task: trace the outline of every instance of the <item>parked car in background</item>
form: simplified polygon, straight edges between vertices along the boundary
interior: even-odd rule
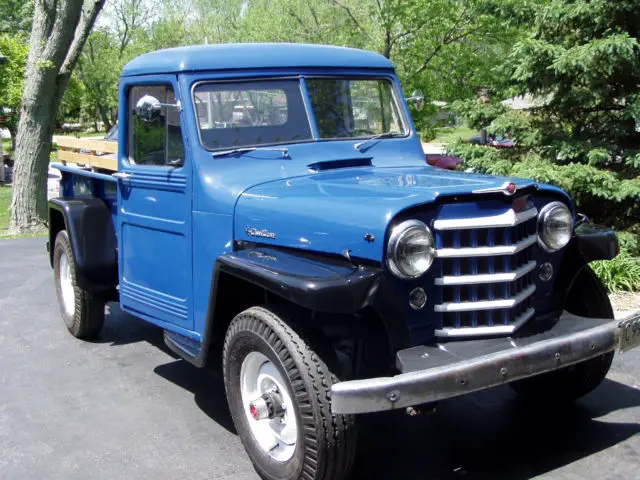
[[[508,137],[500,135],[487,134],[486,138],[481,135],[475,136],[470,139],[469,142],[474,144],[481,145],[485,145],[493,147],[500,149],[508,148],[512,148],[516,146],[516,141]]]
[[[457,170],[463,162],[462,158],[457,156],[441,154],[425,154],[427,164],[436,167],[447,170]]]

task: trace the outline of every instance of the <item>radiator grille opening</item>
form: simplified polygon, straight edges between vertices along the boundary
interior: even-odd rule
[[[510,334],[534,315],[533,294],[535,290],[535,262],[533,254],[537,224],[537,211],[534,206],[523,212],[517,213],[512,210],[497,215],[472,219],[460,219],[460,228],[456,228],[456,219],[448,219],[442,222],[434,222],[437,254],[440,258],[441,276],[435,280],[441,291],[441,302],[433,307],[441,317],[441,328],[436,331],[437,335],[444,337],[486,335],[501,333]]]

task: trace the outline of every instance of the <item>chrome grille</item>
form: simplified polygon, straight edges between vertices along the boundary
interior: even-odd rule
[[[496,215],[479,217],[438,219],[433,224],[436,242],[436,256],[440,259],[441,275],[434,281],[441,294],[441,302],[434,306],[434,310],[441,318],[441,328],[436,330],[436,335],[444,337],[510,334],[534,315],[533,294],[536,288],[534,279],[536,264],[533,254],[533,245],[537,242],[536,231],[537,208],[530,206],[525,211],[517,212],[512,209]]]

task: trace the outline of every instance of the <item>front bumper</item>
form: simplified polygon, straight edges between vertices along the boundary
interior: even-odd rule
[[[334,384],[331,389],[333,414],[354,414],[390,410],[437,401],[484,389],[547,372],[581,362],[617,349],[620,343],[622,321],[580,317],[564,312],[556,324],[546,332],[525,337],[509,337],[444,343],[428,346],[414,347],[397,353],[397,366],[401,373],[395,376],[346,381]],[[640,312],[625,320],[639,321]]]

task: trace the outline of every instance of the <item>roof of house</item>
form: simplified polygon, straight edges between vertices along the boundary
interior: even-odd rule
[[[386,57],[373,52],[351,48],[323,45],[279,43],[246,43],[238,44],[203,45],[173,48],[148,53],[135,58],[124,67],[122,76],[153,74],[222,70],[273,68],[301,68],[308,67],[393,69],[393,65]]]

